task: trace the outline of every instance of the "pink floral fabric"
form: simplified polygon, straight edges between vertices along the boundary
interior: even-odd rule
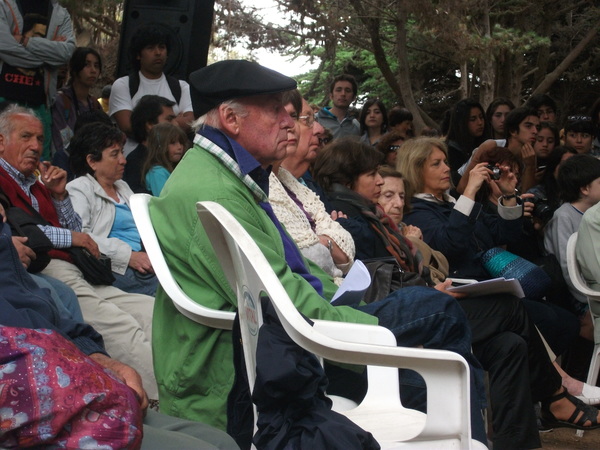
[[[108,371],[77,349],[74,344],[53,331],[0,326],[0,448],[23,448],[43,445],[55,448],[99,449],[103,450],[140,448],[142,436],[142,415],[133,390],[118,380]]]

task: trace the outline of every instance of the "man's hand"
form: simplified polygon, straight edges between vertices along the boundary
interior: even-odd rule
[[[15,247],[19,256],[19,258],[26,270],[31,263],[31,261],[36,259],[37,256],[33,250],[24,243],[29,239],[27,237],[13,236],[12,239],[13,244]]]
[[[154,273],[151,263],[148,256],[146,252],[138,252],[132,251],[128,265],[135,270],[143,274],[150,273]]]
[[[49,162],[39,162],[38,168],[41,174],[41,180],[51,193],[52,197],[58,200],[63,200],[67,194],[66,188],[67,176],[67,172],[59,167],[53,166]]]
[[[101,257],[100,256],[100,252],[98,247],[94,240],[86,233],[71,231],[72,239],[72,247],[82,247],[87,249],[91,254],[97,258]]]
[[[99,364],[108,369],[120,380],[132,389],[134,390],[137,395],[141,408],[145,414],[148,404],[148,398],[143,386],[142,380],[139,374],[132,368],[101,353],[92,353],[89,357]]]
[[[535,151],[533,147],[530,143],[527,143],[522,146],[521,151],[521,157],[525,164],[528,165],[532,164],[530,165],[536,166],[536,156]]]

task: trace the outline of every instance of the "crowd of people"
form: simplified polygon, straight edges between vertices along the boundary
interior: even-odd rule
[[[600,286],[600,214],[600,98],[586,115],[561,110],[549,95],[533,95],[522,107],[498,97],[486,108],[473,98],[462,99],[450,108],[439,127],[415,130],[412,113],[398,104],[388,109],[379,98],[368,98],[355,115],[359,84],[351,74],[336,75],[329,88],[330,106],[316,107],[303,98],[293,79],[245,60],[215,62],[181,81],[163,72],[173,38],[161,27],[144,24],[133,35],[129,48],[132,72],[118,79],[97,100],[92,94],[102,70],[102,58],[94,48],[76,47],[69,13],[55,1],[9,0],[1,5],[0,58],[0,193],[2,273],[0,300],[5,306],[0,325],[0,375],[4,385],[33,381],[2,398],[0,447],[48,445],[113,448],[238,448],[249,448],[248,434],[234,430],[237,404],[230,395],[241,375],[236,372],[231,331],[199,325],[180,314],[159,284],[128,205],[133,193],[151,193],[150,215],[171,272],[188,297],[210,308],[235,311],[237,302],[196,214],[195,202],[212,199],[226,207],[256,241],[300,312],[309,318],[375,324],[391,329],[399,345],[457,351],[470,365],[472,437],[497,449],[540,447],[539,429],[569,427],[586,430],[600,427],[600,388],[582,382],[586,360],[563,366],[559,362],[594,340],[594,325],[587,301],[571,284],[566,261],[566,241],[579,230],[577,252],[583,275],[592,287]],[[371,289],[360,304],[337,306],[329,302],[357,259],[371,269],[385,265],[414,278],[405,288],[374,277],[378,293]],[[452,291],[452,278],[487,280],[500,275],[519,279],[525,294],[464,295]],[[325,363],[329,392],[360,401],[366,386],[364,370]],[[416,372],[400,371],[402,403],[424,412],[427,388]],[[37,357],[52,369],[39,378],[26,373]],[[482,412],[489,404],[492,414],[491,429],[486,432]],[[59,88],[56,73],[67,64],[68,80]],[[74,406],[69,417],[63,405],[68,397]],[[484,371],[490,380],[486,395]]]

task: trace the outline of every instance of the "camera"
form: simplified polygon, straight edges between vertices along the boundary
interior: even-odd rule
[[[486,168],[492,171],[491,178],[494,180],[499,180],[501,177],[501,172],[500,168],[494,165],[490,164],[489,164],[485,166],[487,167]]]
[[[542,197],[534,196],[536,197],[526,200],[534,204],[532,215],[540,220],[545,225],[553,216],[554,211],[552,207],[547,203],[547,199]]]

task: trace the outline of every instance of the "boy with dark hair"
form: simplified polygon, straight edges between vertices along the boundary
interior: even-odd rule
[[[579,293],[572,284],[568,273],[566,252],[567,242],[570,236],[578,230],[584,213],[591,207],[600,201],[600,161],[592,156],[584,154],[579,154],[573,156],[564,162],[560,167],[557,179],[561,198],[564,202],[555,212],[552,219],[548,223],[544,231],[544,244],[547,252],[556,256],[561,266],[562,271],[571,293],[577,301],[573,302],[576,311],[582,320],[581,336],[593,341],[593,328],[588,309],[587,298]]]
[[[350,106],[356,99],[358,89],[358,85],[355,78],[351,75],[347,74],[343,74],[335,77],[330,86],[330,91],[329,96],[334,106],[322,108],[315,116],[316,120],[324,127],[330,130],[334,139],[346,136],[360,136],[360,123],[349,113]]]
[[[565,145],[572,147],[579,153],[590,153],[592,149],[593,135],[593,125],[591,117],[578,115],[579,116],[569,116],[564,129],[564,133]]]
[[[174,123],[176,116],[174,112],[175,103],[167,98],[155,95],[146,95],[140,99],[139,103],[135,107],[131,115],[131,129],[134,139],[139,143],[134,150],[127,155],[127,161],[123,178],[128,184],[134,193],[148,193],[142,181],[142,168],[146,158],[147,154],[146,142],[148,133],[154,125],[164,122]]]
[[[545,94],[536,94],[531,97],[525,104],[526,107],[533,108],[536,112],[541,121],[556,123],[557,116],[556,118],[557,105],[555,101],[549,95]]]
[[[134,149],[139,142],[132,139],[132,131],[131,116],[134,108],[144,95],[157,95],[168,99],[174,102],[173,109],[176,116],[176,124],[187,132],[190,124],[194,119],[188,83],[182,80],[178,80],[164,73],[172,38],[158,24],[149,24],[141,27],[136,31],[131,40],[130,51],[130,63],[133,68],[132,73],[116,80],[112,85],[109,103],[109,114],[115,121],[121,130],[127,134],[129,138],[124,148],[124,152],[126,156]]]

